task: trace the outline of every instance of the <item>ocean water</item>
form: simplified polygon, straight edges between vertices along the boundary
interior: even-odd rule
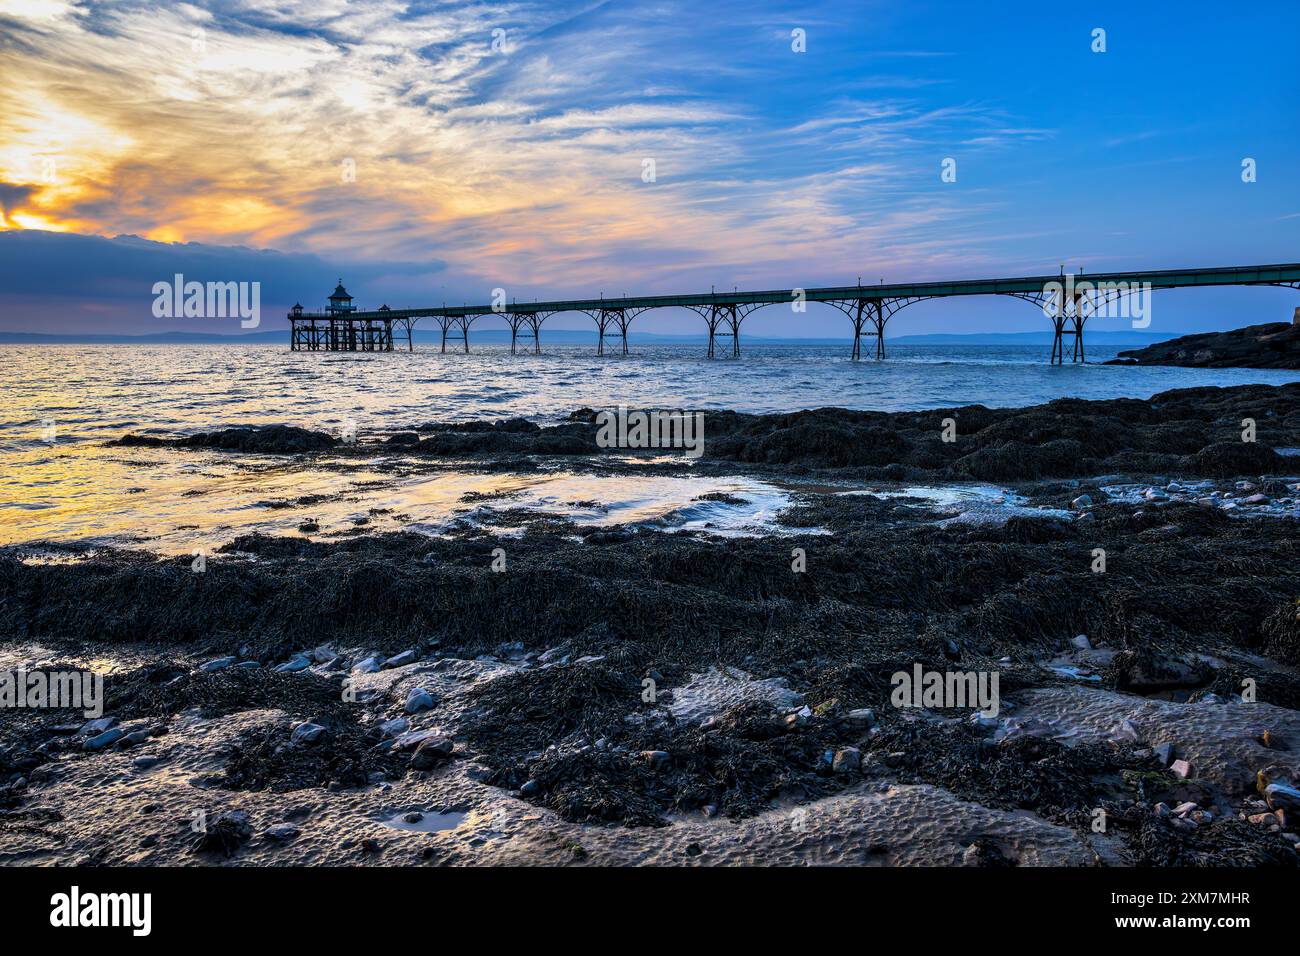
[[[571,513],[585,522],[630,520],[738,531],[765,523],[787,503],[789,491],[740,478],[706,485],[693,478],[659,484],[561,474],[510,476],[449,472],[431,473],[385,448],[365,467],[322,467],[279,458],[164,449],[105,448],[105,442],[129,432],[173,436],[241,424],[285,423],[335,432],[352,427],[361,440],[427,422],[524,415],[540,423],[558,420],[579,407],[635,406],[775,412],[830,406],[887,411],[964,405],[1021,406],[1067,396],[1086,398],[1147,397],[1163,390],[1204,385],[1279,384],[1300,379],[1298,372],[1047,365],[1047,348],[1036,346],[893,346],[886,361],[850,361],[846,346],[749,346],[740,360],[707,360],[700,346],[637,346],[631,356],[596,357],[590,347],[558,346],[538,355],[511,355],[505,346],[481,346],[467,355],[424,346],[411,353],[291,353],[284,345],[0,346],[0,543],[53,540],[132,545],[173,553],[212,548],[247,530],[292,533],[309,518],[325,537],[365,528],[417,527],[434,533],[486,506],[461,503],[464,495],[509,491],[501,507],[522,505]],[[695,499],[713,490],[746,498],[747,505],[705,504]],[[1114,356],[1115,349],[1091,349],[1093,364]]]

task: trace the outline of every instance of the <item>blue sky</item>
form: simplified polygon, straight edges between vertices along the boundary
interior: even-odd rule
[[[163,332],[150,312],[150,286],[185,264],[194,280],[261,281],[268,315],[297,300],[316,306],[340,274],[365,305],[487,300],[497,286],[519,299],[732,287],[762,288],[1043,273],[1276,262],[1300,261],[1300,73],[1294,64],[1300,5],[955,3],[673,3],[403,4],[382,0],[100,4],[0,0],[0,330]],[[1300,293],[1250,289],[1157,293],[1152,329],[1194,330],[1289,319]],[[1027,330],[1044,321],[1022,302],[1000,300],[923,303],[901,314],[891,332]],[[816,308],[801,316],[764,309],[746,323],[753,334],[843,334],[841,314]],[[698,331],[692,314],[647,316],[656,330]],[[184,329],[233,332],[217,320],[190,320]],[[1255,160],[1257,181],[1242,182],[1244,159]],[[806,52],[792,50],[793,29],[806,31]],[[939,176],[946,159],[956,160],[956,181]],[[1105,30],[1105,52],[1093,52],[1095,29]]]

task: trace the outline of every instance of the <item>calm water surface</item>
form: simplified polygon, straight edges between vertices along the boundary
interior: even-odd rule
[[[525,416],[545,424],[581,407],[645,406],[773,412],[828,406],[886,410],[920,409],[960,405],[1021,406],[1067,396],[1086,398],[1145,397],[1170,388],[1296,381],[1300,372],[1047,365],[1045,346],[895,346],[886,362],[848,360],[846,346],[748,347],[741,361],[704,359],[700,346],[638,346],[630,357],[597,358],[589,347],[558,346],[539,356],[510,354],[502,347],[482,346],[467,356],[419,346],[414,353],[365,354],[293,353],[280,345],[120,346],[0,346],[0,541],[73,540],[135,545],[175,553],[213,547],[248,529],[293,534],[304,520],[317,520],[323,535],[342,533],[364,521],[377,528],[416,527],[436,533],[457,517],[473,517],[475,508],[459,501],[468,492],[508,490],[515,496],[501,505],[552,508],[590,521],[654,520],[737,529],[766,522],[787,500],[781,490],[750,481],[667,480],[664,485],[557,474],[531,476],[401,473],[399,456],[387,456],[376,469],[346,473],[281,459],[192,451],[104,448],[103,442],[129,432],[172,436],[239,424],[286,423],[336,432],[352,424],[363,439],[429,421]],[[709,490],[727,490],[749,499],[749,506],[701,505],[693,499]],[[338,500],[298,506],[297,499],[317,494]],[[1090,349],[1095,363],[1114,356],[1114,350]]]

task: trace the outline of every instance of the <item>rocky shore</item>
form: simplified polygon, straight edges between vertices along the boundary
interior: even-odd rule
[[[1300,369],[1300,325],[1284,323],[1267,323],[1228,331],[1187,335],[1140,349],[1123,351],[1107,364],[1134,365],[1159,365],[1204,368],[1247,368]]]
[[[303,429],[233,429],[176,441],[175,455],[194,447],[328,456],[343,465],[397,449],[429,465],[507,472],[555,466],[637,474],[742,474],[801,483],[778,533],[748,537],[581,524],[507,507],[510,534],[480,525],[437,536],[363,531],[341,540],[246,535],[196,569],[188,558],[37,543],[0,550],[0,667],[91,667],[107,673],[104,718],[88,722],[59,711],[13,711],[0,722],[0,862],[154,864],[728,863],[906,865],[1300,865],[1300,457],[1300,385],[1173,391],[1146,401],[1060,401],[1033,408],[884,414],[829,409],[769,417],[710,411],[699,461],[596,447],[590,409],[548,428],[529,422],[419,423],[349,444]],[[892,676],[920,669],[999,675],[1000,707],[897,707]],[[996,480],[1024,503],[1013,511],[975,514],[918,488]]]

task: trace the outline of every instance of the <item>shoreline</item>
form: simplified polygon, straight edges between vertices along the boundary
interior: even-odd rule
[[[190,560],[112,548],[72,563],[26,563],[22,547],[0,548],[0,662],[106,666],[107,710],[133,744],[98,750],[58,712],[19,712],[0,729],[0,862],[211,863],[889,863],[899,865],[1298,865],[1292,809],[1269,805],[1258,785],[1300,783],[1300,537],[1292,505],[1274,514],[1249,497],[1295,502],[1300,462],[1272,449],[1300,447],[1300,385],[1181,390],[1148,400],[1061,401],[1024,409],[907,413],[823,411],[763,416],[705,412],[705,455],[692,465],[596,455],[590,410],[555,428],[414,421],[416,440],[342,447],[290,433],[342,467],[396,449],[435,468],[476,466],[488,475],[553,466],[619,474],[739,474],[800,484],[778,534],[723,538],[700,531],[588,526],[529,509],[501,509],[500,520],[523,533],[502,537],[489,523],[441,536],[366,530],[334,538],[239,536],[194,573]],[[894,708],[892,674],[923,671],[998,673],[1002,706],[994,719],[969,708]],[[1044,512],[956,522],[948,504],[907,494],[842,493],[846,484],[948,483],[1000,480]],[[192,441],[206,453],[227,446],[264,454],[241,435]],[[195,807],[224,822],[199,838],[187,825]],[[1241,418],[1257,419],[1256,448],[1240,440]],[[958,442],[941,441],[942,418],[957,418]],[[1242,680],[1252,680],[1257,700],[1241,701]],[[1101,834],[1091,826],[1099,809],[1111,823]]]

